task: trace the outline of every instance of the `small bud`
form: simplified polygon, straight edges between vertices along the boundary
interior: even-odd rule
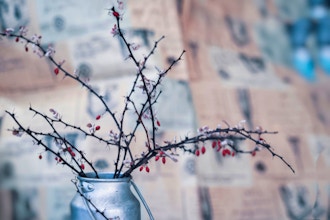
[[[150,170],[148,166],[146,166],[146,172],[149,173],[150,171]]]
[[[166,157],[162,157],[162,163],[165,164],[166,162]]]
[[[139,171],[141,172],[142,171],[144,167],[142,166],[140,166]]]
[[[212,144],[212,148],[215,148],[217,146],[217,142],[215,141],[213,141]]]
[[[29,49],[26,45],[25,47],[25,51],[28,52]]]
[[[85,165],[83,164],[81,164],[80,167],[83,171],[85,169]]]
[[[155,161],[158,161],[160,157],[161,156],[156,155],[158,156],[155,156]]]
[[[101,127],[98,125],[95,127],[95,130],[100,130]]]
[[[96,118],[96,120],[99,120],[101,117],[101,115],[97,115]]]
[[[158,119],[157,122],[156,122],[159,127],[162,125],[160,123]]]
[[[256,155],[256,151],[251,152],[251,155],[254,157]]]
[[[264,143],[266,143],[265,139],[264,139],[261,137],[259,137],[259,142]]]
[[[15,41],[18,42],[19,42],[19,37],[16,37]]]
[[[70,153],[72,157],[75,157],[76,156],[74,152],[72,150]]]
[[[19,132],[18,130],[14,130],[13,129],[12,134],[16,136],[17,134],[18,136]]]
[[[14,129],[12,132],[13,135],[19,137],[21,137],[22,136],[24,132],[19,130],[20,129]]]
[[[42,155],[40,153],[39,158],[40,159],[42,159]]]

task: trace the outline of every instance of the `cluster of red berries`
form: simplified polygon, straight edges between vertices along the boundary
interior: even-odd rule
[[[150,168],[146,165],[142,165],[144,166],[140,166],[139,170],[140,172],[143,171],[144,167],[145,169],[145,170],[148,174],[150,172]]]
[[[98,129],[99,131],[101,127],[99,126],[101,125],[96,125],[95,128],[96,132]],[[101,115],[97,115],[96,118],[96,120],[99,120],[101,117]]]
[[[201,149],[197,148],[195,152],[196,157],[197,156],[200,156],[200,154],[205,154],[206,150],[206,147],[204,146],[203,145]]]
[[[222,152],[222,156],[224,157],[228,155],[229,157],[230,155],[234,157],[235,155],[235,151],[232,151],[232,153],[229,149],[225,148],[227,149],[223,149]]]
[[[162,163],[165,164],[166,164],[166,156],[164,152],[162,151],[160,151],[159,154],[158,153],[155,157],[155,160],[156,162],[160,160],[161,158]],[[140,172],[144,170],[145,167],[145,171],[149,173],[150,172],[150,168],[146,165],[148,164],[143,164],[145,165],[140,166],[139,170]]]
[[[74,151],[73,151],[71,147],[67,147],[67,148],[63,150],[69,152],[72,157],[75,157],[76,155]]]
[[[158,155],[155,156],[155,161],[157,161],[161,158],[162,163],[165,164],[166,162],[166,157],[164,152],[162,151],[160,151]]]
[[[224,157],[228,155],[235,156],[236,152],[234,151],[229,151],[231,150],[227,148],[223,148],[222,144],[220,140],[216,141],[213,141],[212,143],[212,147],[214,150],[215,148],[217,152],[221,152],[219,151],[222,150],[222,156],[224,156]],[[204,145],[199,149],[198,147],[195,151],[195,155],[197,156],[200,156],[201,154],[205,154],[206,150],[206,148]]]
[[[235,150],[231,151],[231,150],[227,148],[223,148],[222,144],[220,140],[216,141],[213,141],[212,143],[212,147],[214,150],[215,148],[217,152],[219,152],[221,151],[223,157],[230,156],[234,157],[236,155],[236,151]],[[197,148],[195,151],[195,155],[197,156],[200,156],[201,154],[205,154],[206,150],[205,146],[203,145],[201,149]],[[256,150],[255,150],[251,152],[251,155],[254,156],[256,155]]]

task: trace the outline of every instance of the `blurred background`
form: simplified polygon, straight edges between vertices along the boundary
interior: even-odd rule
[[[154,55],[149,61],[147,72],[157,72],[155,68],[164,69],[186,49],[185,57],[169,74],[163,85],[163,94],[159,101],[157,113],[162,125],[158,136],[159,140],[172,140],[193,133],[201,126],[215,127],[225,122],[234,125],[245,118],[248,130],[260,126],[270,131],[279,131],[279,134],[265,136],[276,152],[284,157],[295,169],[295,174],[277,158],[273,158],[267,151],[261,151],[254,157],[246,155],[225,159],[219,154],[210,150],[202,157],[183,155],[178,162],[169,161],[165,166],[155,163],[150,164],[151,173],[135,172],[133,177],[148,203],[156,219],[203,219],[207,220],[216,219],[243,220],[330,219],[330,17],[328,0],[166,0],[145,0],[135,1],[124,1],[123,27],[128,38],[141,46],[138,53],[141,57],[153,48],[154,41],[165,35]],[[83,126],[95,117],[102,110],[94,98],[73,81],[54,76],[53,67],[46,59],[41,59],[30,50],[27,54],[23,44],[3,38],[0,42],[0,219],[17,220],[40,219],[55,220],[70,219],[69,204],[75,193],[75,187],[70,181],[74,176],[71,171],[57,164],[52,156],[35,147],[27,137],[13,137],[8,129],[13,128],[14,123],[4,111],[13,111],[25,125],[43,129],[45,125],[39,122],[28,110],[30,106],[48,114],[50,108],[56,109],[67,120]],[[104,97],[111,108],[120,111],[123,104],[123,97],[129,89],[135,72],[134,66],[129,62],[123,43],[111,34],[114,21],[106,10],[118,1],[100,0],[92,1],[0,0],[0,28],[27,26],[29,30],[28,35],[40,34],[44,45],[53,45],[56,49],[55,60],[65,60],[63,67],[72,73],[75,69],[92,84]],[[111,155],[107,149],[85,141],[83,137],[71,130],[66,130],[66,135],[89,155],[100,170],[113,170]],[[242,142],[240,147],[249,149],[248,143]],[[37,159],[41,153],[44,159]],[[143,219],[147,218],[144,210]]]

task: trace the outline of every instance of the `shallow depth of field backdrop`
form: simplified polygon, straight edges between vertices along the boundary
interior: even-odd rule
[[[150,173],[136,172],[134,177],[157,220],[206,219],[254,220],[317,219],[330,219],[330,74],[319,60],[321,46],[317,42],[319,26],[314,20],[305,45],[311,56],[313,65],[300,64],[301,72],[295,70],[293,55],[295,51],[293,29],[301,18],[309,19],[311,8],[307,0],[216,0],[132,0],[125,2],[124,27],[128,37],[141,45],[140,52],[146,54],[162,35],[166,36],[150,61],[152,65],[163,69],[185,49],[184,60],[174,67],[164,84],[164,91],[158,105],[157,113],[161,124],[160,138],[166,140],[180,137],[195,131],[198,127],[206,125],[213,127],[224,120],[230,124],[234,124],[245,118],[247,128],[251,129],[260,125],[268,130],[275,130],[280,132],[274,136],[268,135],[267,139],[296,171],[295,175],[278,159],[274,158],[266,151],[258,152],[255,157],[248,155],[230,158],[225,158],[210,150],[200,158],[184,155],[177,163],[170,161],[164,166],[159,163],[150,163]],[[32,117],[28,110],[30,105],[44,112],[54,108],[72,122],[83,125],[87,123],[101,111],[100,107],[88,93],[74,82],[54,76],[51,65],[45,60],[24,51],[24,45],[3,39],[0,43],[0,219],[7,220],[39,219],[58,220],[69,219],[69,203],[75,192],[75,187],[70,181],[73,177],[71,171],[57,164],[52,156],[44,153],[42,161],[37,158],[42,151],[31,144],[26,137],[15,138],[6,130],[13,127],[13,121],[4,113],[4,109],[16,112],[24,123],[42,127]],[[125,59],[127,55],[122,43],[110,33],[113,24],[107,13],[112,1],[102,0],[91,1],[1,0],[0,5],[0,28],[26,26],[30,29],[29,36],[35,33],[42,34],[42,44],[53,44],[56,49],[55,59],[66,59],[64,67],[73,72],[75,68],[92,82],[105,97],[111,109],[120,109],[135,70]],[[108,149],[98,148],[97,143],[87,143],[78,134],[68,130],[67,136],[89,154],[99,169],[110,170],[114,167]],[[315,80],[304,77],[305,72],[315,73]],[[328,5],[324,4],[326,16],[328,12]]]

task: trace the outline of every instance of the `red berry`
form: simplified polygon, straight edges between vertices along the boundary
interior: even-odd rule
[[[227,155],[231,155],[231,153],[229,149],[225,149],[222,151],[222,155],[225,157]]]
[[[166,162],[166,157],[162,157],[162,163],[165,164]]]
[[[256,151],[254,151],[250,154],[253,156],[255,156],[256,155]]]
[[[54,71],[54,72],[57,76],[59,72],[59,68],[55,68]]]
[[[114,11],[113,12],[113,16],[117,18],[121,15],[117,12],[115,11]]]
[[[156,157],[155,155],[155,161],[158,161],[160,157],[158,154]]]
[[[149,174],[150,170],[148,166],[147,165],[146,168],[146,172],[148,172]]]
[[[95,130],[100,130],[101,127],[99,125],[95,127]]]
[[[231,155],[232,155],[233,158],[236,154],[236,152],[234,150]]]
[[[28,53],[28,49],[29,50],[27,46],[25,48],[26,53],[27,51]]]
[[[39,158],[40,159],[42,159],[42,155],[40,153]]]
[[[97,115],[96,118],[96,120],[99,120],[101,117],[101,115]]]
[[[216,141],[213,141],[212,144],[212,148],[215,148],[217,144]]]
[[[141,172],[142,171],[144,167],[142,166],[140,166],[139,171]]]
[[[72,157],[75,157],[75,154],[72,150],[70,153]]]
[[[205,146],[204,145],[201,149],[201,153],[204,154],[205,154],[206,150]]]
[[[15,41],[18,42],[19,42],[19,37],[16,37]]]
[[[160,123],[158,119],[157,122],[156,122],[159,127],[160,127],[161,124]]]
[[[200,155],[200,152],[198,148],[195,152],[195,155],[198,156]]]
[[[83,164],[80,165],[80,166],[83,171],[85,169],[85,165]]]

